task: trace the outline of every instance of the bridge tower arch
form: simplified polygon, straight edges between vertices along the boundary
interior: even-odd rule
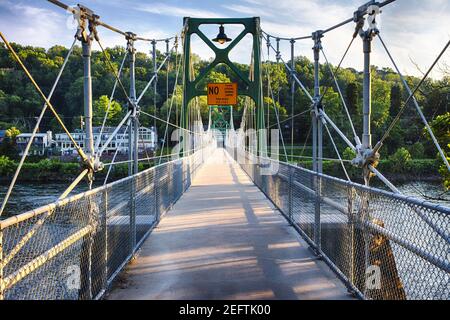
[[[183,62],[184,66],[183,83],[183,96],[181,125],[185,132],[189,131],[188,112],[188,107],[190,102],[193,98],[207,94],[206,89],[197,87],[209,72],[210,73],[218,64],[224,64],[230,68],[245,84],[245,89],[239,90],[238,94],[250,97],[254,101],[257,115],[257,129],[264,129],[264,117],[262,91],[261,60],[261,37],[260,17],[242,18],[196,18],[184,17],[183,50]],[[200,25],[242,25],[244,28],[238,36],[226,47],[222,48],[218,47],[199,29]],[[190,67],[191,61],[191,37],[194,33],[214,52],[215,57],[199,75],[195,79]],[[252,37],[252,48],[251,59],[254,68],[250,68],[249,76],[247,78],[230,59],[229,54],[233,48],[249,33]]]

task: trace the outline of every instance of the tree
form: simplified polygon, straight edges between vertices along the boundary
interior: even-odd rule
[[[390,100],[390,95],[391,89],[389,83],[384,81],[378,77],[374,77],[372,81],[372,122],[374,126],[374,129],[378,129],[385,123],[388,118],[389,114]]]
[[[350,115],[355,115],[357,110],[358,98],[358,86],[356,82],[351,82],[347,85],[345,93],[347,106],[349,111]]]
[[[5,137],[1,144],[0,145],[0,155],[3,155],[8,157],[9,158],[16,158],[18,154],[17,149],[16,138],[20,133],[20,131],[15,127],[11,127],[5,131]]]
[[[448,112],[435,118],[430,124],[433,132],[437,139],[439,144],[443,149],[448,161],[450,161],[450,112]],[[448,169],[444,163],[440,167],[439,171],[442,177],[444,187],[448,190],[450,190],[450,173]],[[425,128],[423,128],[423,133],[427,136],[428,140],[432,140]]]
[[[16,127],[12,127],[8,129],[7,129],[4,135],[10,139],[12,140],[10,141],[15,141],[16,137],[22,133]]]
[[[412,159],[410,154],[408,150],[406,148],[402,147],[401,146],[394,154],[389,157],[389,160],[392,161],[392,168],[393,172],[399,172],[397,173],[403,172],[406,170],[408,165]]]
[[[120,121],[122,117],[122,109],[121,105],[117,102],[113,100],[109,104],[109,99],[107,95],[103,95],[93,102],[93,125],[97,126],[102,124],[104,118],[107,111],[106,125],[110,126],[113,125],[117,125]]]
[[[391,117],[395,117],[400,109],[401,105],[401,89],[399,85],[398,84],[394,84],[391,88],[390,103],[389,113]]]

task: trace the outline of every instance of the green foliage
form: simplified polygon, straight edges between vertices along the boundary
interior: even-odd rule
[[[113,125],[117,125],[120,121],[122,117],[122,109],[121,105],[117,102],[113,100],[109,104],[109,99],[107,95],[103,95],[93,102],[93,125],[101,125],[103,121],[106,111],[108,111],[106,121],[106,125],[110,126]]]
[[[424,157],[424,153],[425,149],[422,143],[418,142],[417,142],[412,145],[408,147],[408,150],[411,155],[412,158],[415,159],[421,159]]]
[[[6,156],[10,158],[15,158],[17,157],[17,153],[16,138],[20,133],[20,131],[15,127],[11,127],[5,131],[5,137],[1,144],[0,145],[0,155],[2,155]]]
[[[4,135],[13,141],[14,141],[16,137],[20,134],[20,129],[19,131],[16,127],[12,127],[8,129],[7,129]]]
[[[356,156],[356,152],[351,148],[349,147],[345,147],[347,148],[343,151],[342,156],[344,160],[351,160],[355,158]]]
[[[430,124],[431,128],[437,139],[440,145],[443,149],[447,157],[447,160],[450,161],[450,157],[447,155],[450,155],[450,112],[445,112],[447,113],[437,116]],[[439,173],[441,174],[444,187],[448,190],[450,189],[450,173],[448,169],[445,164],[444,165],[441,160],[442,164],[439,169]],[[426,131],[426,128],[424,128],[423,131],[430,141],[431,139]]]
[[[262,67],[263,69],[263,83],[267,83],[268,79],[270,79],[271,87],[272,91],[274,92],[278,92],[283,86],[287,85],[288,81],[288,78],[286,73],[285,68],[282,64],[278,64],[270,62],[268,63],[264,63]]]
[[[0,44],[0,129],[15,127],[21,131],[31,131],[44,103],[4,46]],[[294,144],[303,145],[311,126],[310,116],[307,111],[311,103],[302,90],[297,85],[294,95],[295,104],[291,106],[290,78],[282,64],[269,62],[262,65],[264,103],[266,122],[272,124],[276,122],[274,104],[279,113],[281,122],[292,114],[307,113],[294,118]],[[399,78],[391,69],[372,66],[372,109],[374,142],[383,134],[392,119],[401,107],[406,95]],[[76,47],[52,99],[55,107],[70,130],[80,127],[80,117],[83,113],[83,64],[80,47]],[[408,107],[400,121],[394,128],[385,143],[383,158],[390,163],[397,163],[398,149],[406,145],[412,145],[407,149],[413,159],[434,158],[436,151],[432,143],[417,142],[423,126],[419,117],[415,116],[413,108]],[[435,119],[430,123],[442,147],[450,144],[450,113],[445,110],[448,106],[447,96],[450,78],[446,77],[439,80],[427,80],[415,95],[427,119]],[[48,93],[69,49],[56,45],[48,49],[12,44],[44,91]],[[170,58],[172,63],[169,72],[163,67],[158,77],[156,97],[153,90],[148,90],[140,102],[142,110],[164,119],[168,116],[176,76],[175,59],[180,58],[173,53]],[[92,61],[94,124],[99,125],[103,118],[115,79],[104,60],[103,53],[93,50]],[[362,73],[352,68],[341,68],[337,75],[337,80],[358,133],[362,132]],[[324,108],[330,117],[348,137],[353,135],[335,85],[327,65],[322,64],[319,70],[322,94],[329,87],[323,99]],[[246,87],[243,82],[227,65],[219,64],[200,82],[199,87],[205,86],[207,82],[237,82],[240,89]],[[136,56],[136,81],[137,93],[141,92],[152,75],[151,60],[148,54],[139,52]],[[310,58],[298,55],[294,60],[295,68],[299,78],[312,95],[314,68]],[[118,87],[107,120],[107,125],[116,125],[126,109],[127,99]],[[182,89],[179,85],[175,91],[170,119],[172,123],[179,121],[181,112]],[[112,61],[114,69],[118,70],[125,51],[122,46],[105,49]],[[13,139],[7,138],[0,146],[0,155],[5,155],[12,159],[18,155]],[[40,126],[41,133],[51,129],[54,133],[63,131],[51,115],[47,114]],[[233,109],[234,125],[238,129],[246,98],[240,96],[238,105]],[[207,67],[209,62],[193,55],[194,74],[197,75]],[[202,121],[206,123],[208,119],[208,108],[205,97],[198,97]],[[285,142],[291,144],[291,121],[285,121],[282,129]],[[129,85],[129,65],[125,63],[121,79],[126,89]],[[150,117],[140,116],[141,126],[152,126],[154,122]],[[163,137],[166,126],[165,122],[157,121],[158,135]],[[249,65],[235,64],[244,76],[249,75]],[[420,79],[405,75],[406,80],[411,87],[416,86]],[[340,139],[335,139],[340,151],[347,147]],[[158,51],[157,56],[158,63],[162,62],[165,56]],[[275,97],[268,94],[268,79]],[[352,153],[346,150],[343,157],[353,158]],[[397,154],[390,160],[385,159],[393,153]],[[169,137],[174,128],[169,126]],[[442,175],[447,176],[447,171],[441,170]],[[428,134],[424,131],[423,136],[429,139]],[[445,152],[449,154],[450,148],[446,147]],[[405,170],[396,167],[392,170]],[[333,156],[333,149],[328,155]]]
[[[13,173],[16,167],[14,161],[5,156],[0,156],[0,176],[5,176],[9,175]]]
[[[439,168],[439,173],[441,174],[442,178],[443,185],[446,191],[450,190],[450,172],[445,164],[442,164]],[[447,161],[449,161],[450,163],[450,157],[447,157]]]
[[[372,80],[372,121],[374,128],[381,128],[388,118],[389,114],[390,104],[390,98],[391,88],[389,83],[379,78],[375,77]]]
[[[399,111],[401,106],[401,98],[402,100],[401,92],[401,88],[399,84],[394,84],[391,88],[390,104],[389,113],[391,117],[395,117]]]
[[[396,173],[405,172],[408,168],[408,166],[412,158],[409,152],[406,148],[402,147],[401,146],[394,154],[389,157],[389,159],[392,163],[392,167],[391,168],[393,172],[398,172]]]
[[[439,143],[442,147],[446,147],[449,152],[450,148],[448,145],[450,144],[450,112],[445,112],[447,113],[437,116],[430,124],[431,128]],[[423,133],[431,142],[431,138],[427,132],[426,128],[423,128]]]

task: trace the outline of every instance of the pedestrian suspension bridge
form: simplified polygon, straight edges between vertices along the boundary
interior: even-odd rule
[[[164,39],[150,39],[110,26],[91,10],[81,5],[70,7],[56,0],[49,1],[74,15],[78,26],[73,43],[49,93],[45,95],[9,42],[6,32],[0,34],[13,59],[17,62],[42,98],[43,107],[34,130],[35,135],[45,112],[51,112],[75,147],[81,160],[80,173],[55,202],[34,210],[0,220],[0,299],[350,299],[450,299],[450,208],[404,195],[376,168],[384,142],[406,108],[414,108],[419,114],[445,165],[450,170],[449,164],[414,96],[450,43],[443,44],[443,49],[415,88],[408,86],[377,26],[378,15],[394,1],[365,3],[350,14],[350,18],[334,26],[295,38],[284,38],[261,31],[259,18],[184,18],[180,34]],[[265,96],[274,98],[270,77],[262,62],[272,57],[288,71],[292,97],[298,89],[308,98],[312,135],[312,170],[290,163],[281,125],[300,115],[292,113],[283,123],[274,105],[276,123],[270,125],[270,106],[264,100]],[[371,43],[379,40],[409,95],[380,141],[371,142]],[[109,103],[118,90],[124,94],[128,102],[126,114],[104,145],[93,139],[92,108],[91,47],[95,41],[101,49],[105,64],[115,79]],[[82,146],[77,144],[50,101],[77,42],[81,42],[84,67],[84,115],[86,138]],[[239,128],[234,129],[233,108],[229,106],[211,106],[208,123],[202,124],[198,97],[207,95],[202,79],[219,64],[226,64],[243,82],[237,89],[245,104]],[[363,41],[364,74],[363,93],[363,132],[357,133],[336,77],[350,47],[357,41]],[[141,110],[141,98],[153,89],[156,96],[158,74],[168,62],[178,71],[166,119]],[[327,114],[320,87],[319,68],[322,56],[327,65],[342,103],[342,110],[351,125],[353,136],[348,138]],[[143,116],[165,125],[162,151],[169,140],[179,142],[170,154],[139,158],[139,120]],[[110,169],[120,161],[102,162],[106,148],[123,126],[129,134],[129,177],[108,183]],[[152,76],[141,93],[135,91],[135,45],[137,41],[150,43],[153,54]],[[295,42],[310,41],[314,66],[314,87],[308,88],[300,81],[294,65]],[[354,32],[348,35],[349,42],[337,67],[332,69],[326,57],[326,37],[347,24],[354,24]],[[194,72],[191,54],[191,35],[196,35],[215,52],[215,57],[199,75]],[[101,44],[104,31],[122,34],[127,50],[118,69]],[[322,173],[324,133],[329,138],[347,179],[336,178]],[[244,74],[229,58],[229,53],[247,34],[252,38],[251,63],[248,74]],[[360,169],[364,184],[351,181],[334,139],[341,139],[357,154],[351,163]],[[32,143],[30,139],[1,207],[3,213]],[[175,89],[178,83],[183,87],[182,113],[173,121]],[[201,25],[219,26],[219,35],[211,41],[202,31]],[[231,25],[243,25],[243,30],[234,40],[227,37],[225,28]],[[101,169],[108,172],[103,186],[93,188],[93,180]],[[284,41],[291,45],[291,57],[281,56],[279,44]],[[122,70],[129,63],[130,88],[124,88]],[[74,188],[85,180],[90,187],[88,191],[73,195]],[[374,188],[369,183],[379,178],[391,191]],[[165,48],[164,61],[157,65],[156,49]],[[153,160],[151,168],[139,172],[138,163]],[[263,76],[267,73],[268,93],[262,91]]]

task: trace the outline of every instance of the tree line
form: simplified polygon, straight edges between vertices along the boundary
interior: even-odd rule
[[[283,65],[272,62],[264,62],[262,68],[266,123],[270,125],[277,122],[274,107],[278,109],[281,122],[293,114],[305,113],[294,118],[294,138],[291,142],[291,121],[282,122],[282,130],[286,144],[292,143],[298,146],[311,144],[309,109],[312,105],[300,88],[295,89],[293,107],[290,86],[290,78]],[[0,47],[0,129],[16,128],[21,131],[30,132],[44,103],[3,44]],[[372,120],[373,142],[377,141],[400,110],[407,96],[399,77],[392,69],[372,66]],[[441,145],[448,154],[450,150],[450,74],[446,68],[442,68],[443,76],[440,80],[427,79],[415,95],[425,116],[431,123]],[[75,48],[52,99],[52,103],[70,130],[80,128],[83,111],[83,63],[80,46]],[[429,138],[412,104],[406,108],[399,122],[389,136],[382,150],[382,157],[392,156],[402,147],[415,159],[436,159],[437,151]],[[175,123],[179,120],[182,97],[181,73],[178,77],[178,83],[174,90],[176,74],[182,59],[172,51],[168,67],[163,67],[158,75],[156,97],[152,89],[147,91],[140,103],[141,110],[165,119],[173,98],[170,121]],[[48,49],[13,44],[14,48],[45,93],[49,91],[69,49],[62,46],[54,46]],[[94,106],[94,125],[101,125],[115,79],[101,51],[92,51],[92,79]],[[362,133],[362,72],[351,68],[342,68],[335,74],[358,134]],[[321,92],[326,92],[322,103],[326,112],[348,137],[352,137],[352,131],[329,68],[335,70],[335,66],[320,64]],[[139,95],[153,74],[151,56],[139,51],[136,55],[136,87]],[[296,56],[294,62],[298,79],[312,92],[314,81],[314,68],[311,60],[303,56]],[[238,88],[243,88],[244,84],[228,66],[218,65],[199,85],[211,82],[238,82]],[[118,123],[127,110],[126,98],[121,89],[117,88],[107,123],[112,126]],[[122,46],[105,49],[117,72],[126,51]],[[50,130],[57,133],[62,131],[51,113],[47,112],[40,127],[41,133]],[[239,102],[233,111],[234,126],[239,127],[245,101],[244,97],[239,97]],[[210,62],[194,55],[192,59],[195,76],[205,69]],[[198,101],[203,122],[208,123],[208,108],[205,97],[200,97]],[[125,88],[129,87],[129,66],[125,62],[121,79]],[[140,115],[141,126],[151,126],[155,123],[151,117]],[[412,89],[421,80],[413,76],[404,76]],[[327,156],[334,156],[330,143],[324,133],[324,141]],[[249,65],[236,64],[244,75],[249,75]],[[164,135],[165,123],[157,122],[159,136]],[[335,138],[342,153],[346,146],[339,138]],[[158,65],[166,57],[159,51],[157,55]],[[273,96],[268,89],[269,81]]]

